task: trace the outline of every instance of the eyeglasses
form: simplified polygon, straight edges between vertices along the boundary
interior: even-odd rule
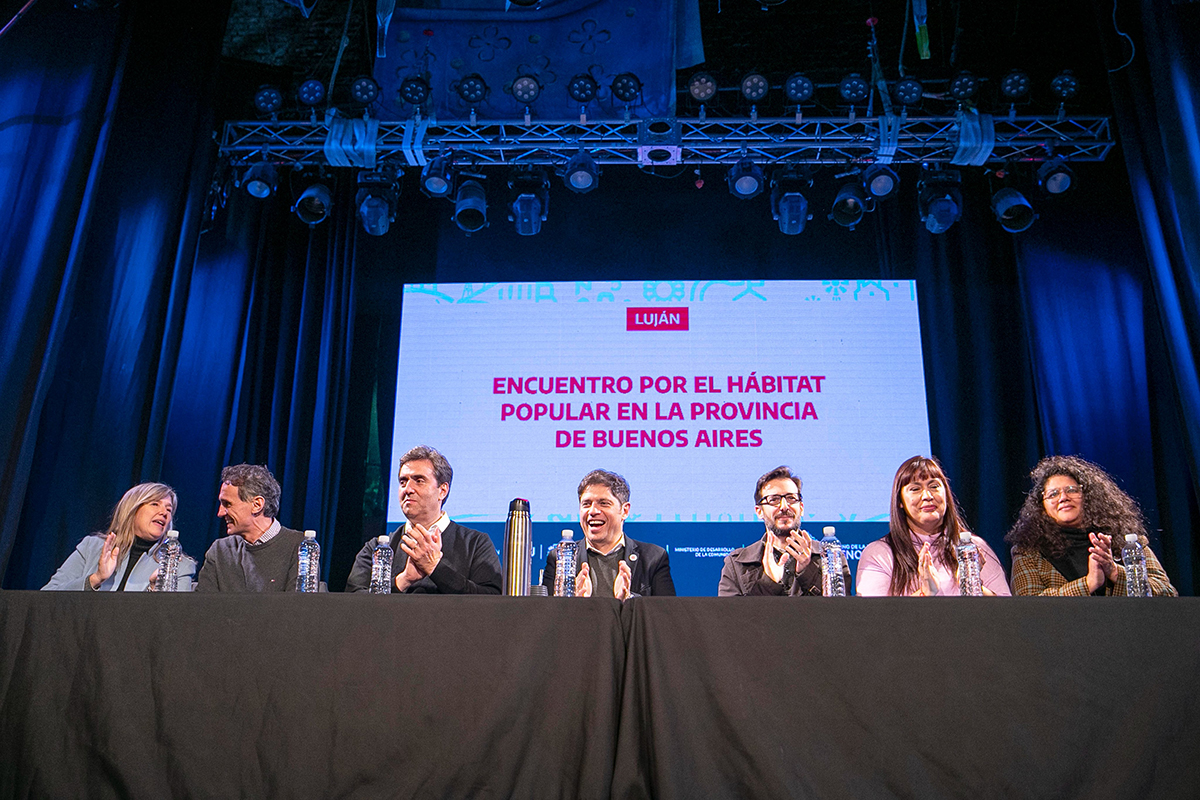
[[[1081,495],[1082,490],[1079,486],[1073,485],[1069,485],[1065,487],[1051,489],[1045,492],[1043,496],[1045,501],[1053,501],[1059,498],[1061,494],[1065,493],[1069,497],[1075,497]]]
[[[762,497],[759,502],[759,505],[778,507],[785,502],[789,505],[794,506],[800,504],[802,500],[801,496],[797,494],[786,494],[784,495],[770,495]]]

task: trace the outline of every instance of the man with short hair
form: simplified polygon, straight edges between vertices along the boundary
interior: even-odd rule
[[[764,538],[746,547],[735,549],[725,558],[719,583],[718,596],[777,595],[786,596],[818,595],[822,593],[821,553],[807,533],[800,528],[803,510],[800,479],[786,466],[779,466],[757,479],[754,496],[756,516],[765,523]],[[844,565],[843,569],[848,591],[850,586],[848,566]]]
[[[277,518],[281,492],[279,483],[264,465],[239,464],[222,469],[218,514],[225,522],[227,535],[214,542],[207,551],[197,586],[197,591],[246,592],[295,591],[298,573],[298,547],[303,538],[302,532],[282,527]]]
[[[393,533],[391,543],[395,553],[392,569],[393,592],[417,594],[500,594],[502,590],[502,570],[497,552],[488,534],[452,522],[443,510],[451,486],[453,471],[445,457],[434,448],[422,445],[412,448],[401,457],[398,477],[401,510],[407,521]],[[373,555],[377,540],[371,538],[359,552],[347,582],[347,591],[368,591],[370,587]]]
[[[585,541],[577,559],[574,594],[581,597],[598,596],[622,600],[638,596],[676,596],[667,552],[659,546],[630,539],[625,536],[622,526],[630,511],[630,487],[622,476],[605,470],[594,470],[586,475],[579,484],[580,522]],[[552,547],[548,554],[542,581],[553,595],[558,552]]]

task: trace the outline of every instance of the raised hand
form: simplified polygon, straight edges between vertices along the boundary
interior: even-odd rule
[[[616,599],[623,601],[629,598],[631,591],[631,571],[626,560],[619,561],[617,576],[614,581],[613,592]]]
[[[923,545],[918,557],[918,577],[917,594],[923,596],[932,596],[938,594],[938,587],[936,579],[933,573],[933,556],[928,541]]]
[[[105,537],[96,571],[88,579],[92,588],[96,589],[113,574],[120,560],[120,553],[116,545],[116,534],[111,532]]]
[[[592,584],[590,576],[589,564],[585,562],[580,570],[575,577],[575,597],[590,597],[592,594]]]

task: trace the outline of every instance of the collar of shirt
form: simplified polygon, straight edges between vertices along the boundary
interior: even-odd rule
[[[265,544],[279,533],[281,529],[281,523],[275,518],[266,531],[260,536],[256,542],[252,543],[247,542],[248,546],[255,547],[261,546]]]
[[[625,538],[623,534],[617,542],[607,553],[603,553],[589,544],[586,549],[590,552],[596,553],[599,555],[608,555],[625,546]]]
[[[439,518],[433,522],[429,529],[436,529],[440,534],[444,534],[450,523],[448,516],[444,511]],[[406,522],[404,528],[405,532],[409,531],[409,523]]]

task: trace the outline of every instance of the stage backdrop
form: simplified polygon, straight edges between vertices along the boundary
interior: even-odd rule
[[[850,232],[817,215],[801,236],[784,237],[771,222],[767,197],[736,201],[723,186],[723,170],[606,170],[596,191],[576,196],[554,182],[548,219],[538,237],[518,237],[497,211],[491,227],[468,238],[450,222],[450,206],[406,189],[393,231],[377,239],[363,235],[353,212],[349,175],[334,190],[339,205],[327,223],[310,229],[294,217],[287,188],[264,203],[237,195],[203,236],[205,191],[213,178],[211,133],[217,87],[231,86],[217,67],[224,10],[219,3],[172,6],[137,1],[90,14],[59,3],[38,3],[5,38],[0,68],[0,315],[1,457],[0,558],[6,588],[40,587],[86,532],[99,528],[122,491],[140,480],[165,480],[182,492],[178,522],[187,551],[199,556],[220,533],[214,502],[220,465],[243,460],[269,464],[285,485],[283,523],[320,530],[331,586],[339,588],[362,541],[384,530],[392,449],[402,285],[424,283],[670,280],[917,280],[931,451],[943,460],[969,522],[1005,558],[1002,540],[1025,491],[1030,467],[1047,452],[1073,451],[1103,463],[1143,505],[1167,570],[1183,593],[1192,593],[1198,511],[1197,275],[1196,62],[1190,43],[1200,6],[1147,0],[1131,32],[1140,45],[1132,66],[1112,74],[1123,160],[1074,165],[1080,191],[1058,199],[1036,198],[1039,219],[1025,234],[1007,235],[993,221],[984,176],[966,171],[964,218],[943,236],[930,235],[916,218],[916,170],[900,166],[901,191]],[[830,174],[820,174],[809,196],[811,209],[828,209],[838,185]],[[823,473],[819,464],[792,464],[812,483]],[[494,209],[502,208],[503,175],[489,185]],[[1129,57],[1124,47],[1108,61],[1115,70]],[[461,483],[449,508],[475,490]],[[697,486],[724,476],[685,476]],[[1110,32],[1111,8],[1096,12]]]
[[[577,483],[589,471],[603,467],[623,474],[632,488],[630,523],[659,523],[653,532],[630,529],[671,551],[680,594],[714,595],[718,576],[701,567],[699,582],[680,580],[695,570],[684,559],[718,568],[725,553],[763,535],[752,508],[755,477],[783,463],[812,476],[803,484],[805,526],[820,537],[817,521],[882,522],[888,518],[890,488],[895,466],[911,455],[929,452],[929,439],[916,290],[914,281],[650,281],[412,284],[405,287],[393,449],[399,455],[418,442],[435,442],[455,467],[456,484],[467,488],[450,503],[455,519],[466,524],[502,521],[512,497],[528,498],[533,520],[578,529]],[[389,520],[402,522],[395,471],[391,473]],[[538,525],[538,548],[558,540],[559,528]],[[722,521],[754,524],[721,526],[723,537],[703,528]]]

